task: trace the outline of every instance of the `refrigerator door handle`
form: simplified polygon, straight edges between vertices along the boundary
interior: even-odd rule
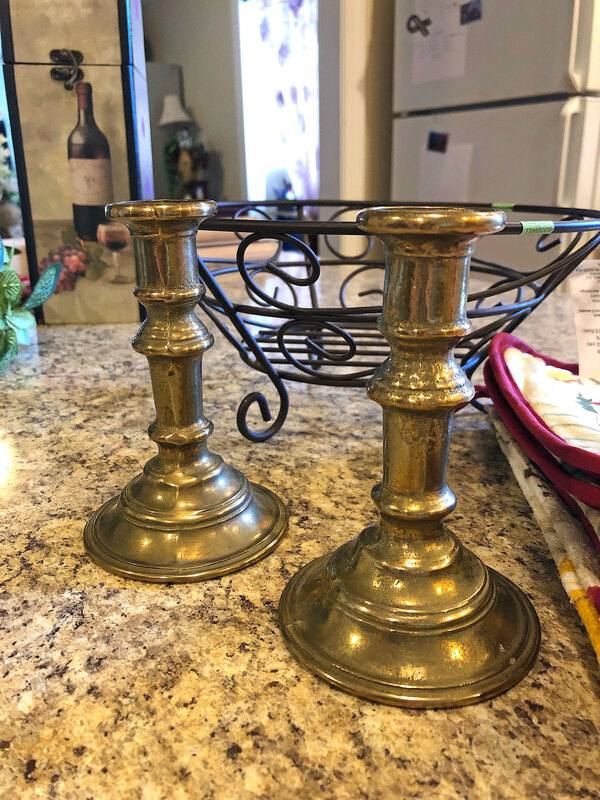
[[[579,30],[580,8],[580,0],[573,0],[573,10],[571,36],[570,40],[568,64],[568,76],[576,92],[582,91],[582,76],[576,72],[576,65],[577,47]]]
[[[563,106],[560,113],[564,121],[561,153],[558,179],[557,196],[557,206],[568,206],[570,205],[565,196],[565,190],[566,186],[572,123],[572,117],[582,112],[582,99],[579,97],[570,97]]]

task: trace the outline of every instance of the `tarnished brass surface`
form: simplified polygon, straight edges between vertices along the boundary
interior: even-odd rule
[[[437,707],[465,705],[496,695],[518,682],[533,665],[541,637],[536,613],[522,591],[464,547],[442,520],[455,507],[455,497],[445,482],[453,411],[473,397],[473,388],[453,357],[453,348],[470,327],[465,312],[468,265],[477,237],[501,229],[506,221],[502,212],[479,212],[462,208],[400,207],[366,209],[357,216],[363,230],[381,236],[386,252],[384,302],[379,327],[391,346],[391,355],[376,372],[366,391],[383,409],[383,480],[371,492],[381,518],[348,543],[302,568],[290,581],[283,592],[279,609],[280,626],[288,647],[309,669],[339,687],[360,696],[390,704],[420,707]]]
[[[84,532],[85,547],[92,558],[104,568],[123,576],[155,582],[181,582],[206,579],[240,569],[260,559],[273,549],[287,528],[287,515],[281,500],[266,488],[249,482],[245,476],[207,448],[207,440],[213,429],[212,422],[203,415],[201,357],[213,344],[213,337],[193,311],[204,290],[198,276],[195,237],[200,220],[215,213],[214,202],[143,201],[110,204],[107,208],[109,219],[125,223],[131,231],[138,278],[135,294],[147,310],[147,317],[132,343],[135,350],[148,358],[157,419],[149,427],[149,437],[158,445],[158,454],[147,463],[142,473],[129,482],[120,495],[109,500],[89,519]]]

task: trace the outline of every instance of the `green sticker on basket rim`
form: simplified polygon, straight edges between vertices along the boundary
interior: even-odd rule
[[[490,207],[501,210],[513,210],[514,206],[514,204],[510,203],[492,203]]]
[[[548,234],[553,232],[555,225],[553,221],[521,221],[522,229],[522,234]]]

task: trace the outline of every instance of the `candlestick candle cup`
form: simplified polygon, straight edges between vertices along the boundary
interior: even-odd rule
[[[383,310],[378,324],[392,351],[367,385],[368,396],[383,407],[383,480],[371,492],[379,511],[379,522],[369,525],[357,538],[302,568],[285,587],[279,606],[280,627],[289,649],[307,667],[336,686],[368,699],[401,706],[426,707],[460,706],[489,698],[516,684],[534,664],[540,640],[539,620],[523,592],[465,548],[445,524],[444,517],[455,507],[455,497],[445,482],[453,412],[472,398],[473,388],[454,358],[453,349],[470,327],[465,311],[469,263],[477,237],[500,230],[506,224],[503,212],[481,212],[462,208],[394,207],[366,209],[357,215],[360,228],[381,238],[386,254]]]
[[[216,212],[215,202],[141,201],[107,205],[107,218],[127,225],[131,233],[138,280],[135,294],[147,310],[147,317],[132,343],[134,349],[148,358],[156,415],[148,431],[159,452],[119,494],[103,505],[89,520],[84,531],[84,544],[91,558],[107,570],[123,576],[152,582],[179,582],[203,580],[243,568],[270,553],[287,528],[287,515],[281,500],[270,490],[249,482],[244,475],[206,447],[214,424],[203,415],[202,374],[202,354],[213,345],[213,337],[193,311],[205,289],[199,280],[195,238],[200,221]]]

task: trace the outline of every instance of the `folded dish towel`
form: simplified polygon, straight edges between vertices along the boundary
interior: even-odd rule
[[[582,618],[600,661],[600,560],[591,543],[600,551],[600,381],[580,378],[575,364],[565,364],[538,353],[510,334],[501,333],[491,341],[489,358],[484,367],[485,392],[495,404],[490,416],[501,445],[544,533],[567,592]],[[582,523],[590,538],[562,505],[559,498],[563,499]]]
[[[501,333],[494,337],[490,346],[489,365],[500,388],[511,406],[518,409],[526,426],[546,449],[565,462],[600,477],[600,380],[580,378],[578,374],[578,365],[558,361],[537,352],[511,334]]]
[[[600,426],[597,413],[589,411],[593,398],[600,394],[598,382],[580,378],[576,373],[577,365],[565,364],[537,353],[512,335],[501,333],[491,341],[489,358],[484,367],[485,388],[506,426],[530,459],[538,466],[573,510],[581,519],[600,552],[599,528],[589,518],[597,516],[589,510],[600,510],[600,449]]]

